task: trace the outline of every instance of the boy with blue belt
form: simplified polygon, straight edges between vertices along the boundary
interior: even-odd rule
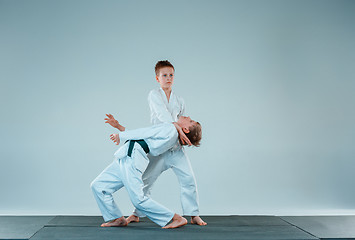
[[[91,187],[99,207],[106,222],[101,225],[103,227],[110,227],[127,226],[128,223],[115,203],[112,194],[124,186],[125,186],[131,201],[138,210],[156,223],[164,228],[176,228],[186,224],[187,220],[179,215],[174,213],[144,194],[142,176],[148,164],[149,159],[147,157],[148,153],[153,156],[157,156],[167,151],[176,145],[178,141],[178,129],[186,133],[193,145],[198,146],[201,139],[201,127],[199,123],[192,120],[188,117],[181,116],[175,123],[166,123],[155,125],[151,127],[128,131],[115,120],[114,124],[121,132],[118,134],[112,134],[110,139],[118,144],[125,141],[125,144],[116,151],[114,161],[91,183]],[[112,119],[112,115],[106,115]]]

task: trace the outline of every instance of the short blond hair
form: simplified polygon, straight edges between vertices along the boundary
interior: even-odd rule
[[[186,135],[189,139],[193,146],[198,147],[200,146],[200,142],[202,138],[202,128],[200,123],[199,122],[195,122],[197,123],[195,124],[189,129],[189,133],[186,134]]]

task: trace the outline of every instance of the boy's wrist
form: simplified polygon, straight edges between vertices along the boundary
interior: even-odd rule
[[[125,127],[124,127],[118,123],[118,120],[116,125],[118,126],[116,128],[120,131],[125,131]]]

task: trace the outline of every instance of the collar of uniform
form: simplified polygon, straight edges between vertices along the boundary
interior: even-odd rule
[[[160,87],[159,89],[163,97],[164,101],[168,104],[171,102],[172,98],[172,97],[174,94],[173,90],[171,90],[171,92],[170,97],[168,102],[167,97],[163,89]]]

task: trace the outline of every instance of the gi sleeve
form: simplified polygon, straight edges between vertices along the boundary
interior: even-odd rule
[[[162,128],[160,132],[154,136],[151,137],[147,139],[145,139],[150,149],[150,154],[154,156],[157,156],[165,152],[173,147],[177,144],[178,140],[178,133],[174,125],[173,124],[165,123],[166,124],[162,124]]]
[[[151,139],[160,138],[165,138],[166,134],[166,128],[171,128],[170,124],[171,125],[175,128],[173,124],[167,123],[164,123],[155,125],[149,127],[131,130],[127,130],[119,133],[120,141],[123,142],[127,140],[135,140],[153,138]]]
[[[142,139],[153,136],[157,133],[157,129],[153,127],[141,128],[140,129],[128,130],[119,133],[120,140],[121,142],[125,142],[127,140],[137,140]]]

